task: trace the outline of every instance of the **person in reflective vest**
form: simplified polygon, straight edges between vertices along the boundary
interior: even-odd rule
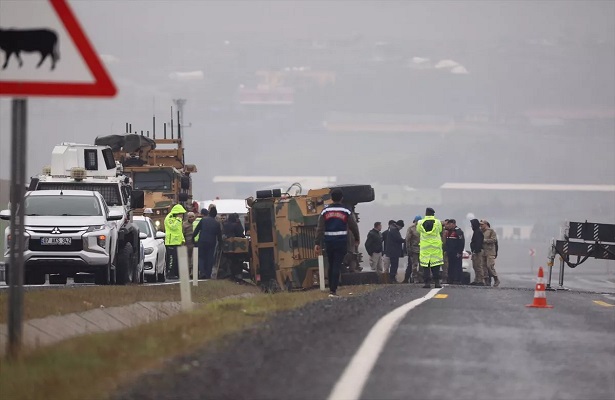
[[[430,288],[431,275],[433,277],[435,288],[441,288],[440,281],[440,268],[443,264],[442,233],[442,224],[439,220],[435,218],[435,212],[433,208],[426,208],[425,218],[419,221],[417,225],[417,230],[420,236],[419,247],[420,245],[419,263],[423,270],[424,284],[423,288]]]

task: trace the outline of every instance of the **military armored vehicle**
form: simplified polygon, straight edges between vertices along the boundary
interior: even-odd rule
[[[181,204],[187,209],[192,209],[192,183],[191,174],[197,172],[196,166],[184,163],[184,154],[183,141],[180,134],[177,138],[154,139],[138,134],[129,133],[122,135],[112,135],[95,138],[95,144],[108,146],[112,149],[115,159],[119,161],[122,166],[124,174],[132,178],[134,189],[144,191],[144,207],[135,210],[135,215],[142,215],[145,208],[151,209],[153,213],[148,215],[154,222],[158,230],[164,231],[164,219],[174,204]]]
[[[342,185],[318,189],[309,190],[307,194],[291,195],[280,190],[264,190],[256,192],[256,198],[251,197],[245,200],[248,207],[247,229],[248,238],[239,238],[225,239],[222,248],[223,253],[243,253],[249,264],[249,272],[253,281],[267,291],[305,289],[319,285],[318,258],[314,251],[317,224],[320,213],[327,205],[332,203],[330,192],[336,188],[342,189],[344,196],[343,204],[351,211],[358,223],[359,215],[356,211],[357,204],[374,201],[374,191],[371,185]],[[353,235],[349,234],[348,254],[344,261],[344,268],[342,272],[342,284],[375,283],[383,279],[374,272],[359,273],[362,256],[357,247]],[[325,272],[327,269],[327,261],[325,256]]]

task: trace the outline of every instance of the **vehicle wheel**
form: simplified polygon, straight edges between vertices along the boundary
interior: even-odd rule
[[[462,284],[467,285],[469,285],[471,281],[471,277],[470,272],[464,272],[462,276]]]
[[[116,284],[120,285],[124,285],[131,282],[136,268],[133,267],[133,260],[134,260],[132,244],[130,243],[126,243],[117,256],[116,275]]]
[[[67,282],[67,276],[65,275],[55,275],[55,274],[49,276],[49,282],[50,284],[65,285]]]
[[[161,273],[157,273],[157,281],[160,282],[165,282],[166,280],[166,265],[163,265],[163,272]]]
[[[375,195],[374,190],[371,185],[338,185],[331,188],[338,188],[342,190],[344,199],[344,202],[351,203],[357,203],[370,202],[375,199]]]
[[[46,276],[44,273],[36,272],[29,272],[27,271],[25,275],[25,279],[24,283],[27,285],[44,285],[46,281]]]
[[[110,265],[106,265],[108,266],[103,267],[96,272],[94,278],[94,283],[97,285],[109,285],[111,282],[111,276]],[[81,282],[85,282],[83,278],[79,278],[80,283]],[[79,275],[75,275],[75,282],[77,282],[77,276]]]

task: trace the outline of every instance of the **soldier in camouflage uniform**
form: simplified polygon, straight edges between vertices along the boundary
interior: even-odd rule
[[[483,270],[485,271],[485,284],[489,286],[491,285],[491,276],[494,280],[493,287],[497,287],[501,284],[495,269],[495,260],[497,256],[497,236],[494,230],[490,226],[489,222],[485,220],[480,220],[480,228],[484,235],[482,257]]]
[[[407,230],[405,239],[410,261],[408,268],[406,269],[405,278],[403,283],[408,283],[410,278],[412,278],[412,282],[417,283],[423,283],[423,275],[419,268],[419,259],[420,249],[419,244],[420,240],[420,236],[417,230],[417,222],[421,220],[422,216],[416,216]]]

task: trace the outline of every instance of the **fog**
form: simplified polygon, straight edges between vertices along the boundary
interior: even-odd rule
[[[576,219],[615,222],[615,191],[473,190],[444,190],[441,185],[452,183],[615,185],[615,1],[316,1],[301,2],[289,1],[74,1],[70,3],[118,87],[118,95],[111,100],[32,98],[29,103],[28,138],[28,177],[49,163],[53,146],[65,140],[91,144],[96,136],[125,132],[125,123],[132,123],[132,130],[152,130],[152,114],[156,115],[161,133],[163,120],[169,122],[174,99],[185,98],[184,118],[187,161],[199,167],[193,178],[195,198],[201,200],[217,196],[246,198],[262,186],[289,185],[297,176],[334,177],[337,184],[363,183],[375,186],[377,201],[360,207],[362,232],[367,232],[373,220],[410,219],[432,205],[439,216],[464,220],[469,212],[497,224],[541,224],[547,238],[562,221]],[[0,100],[0,179],[10,178],[10,101]],[[248,104],[246,91],[271,90],[278,95],[288,88],[293,93],[280,104]],[[237,184],[214,182],[215,176],[288,176],[290,181]],[[303,180],[304,189],[319,184]],[[257,71],[269,71],[269,81]]]

